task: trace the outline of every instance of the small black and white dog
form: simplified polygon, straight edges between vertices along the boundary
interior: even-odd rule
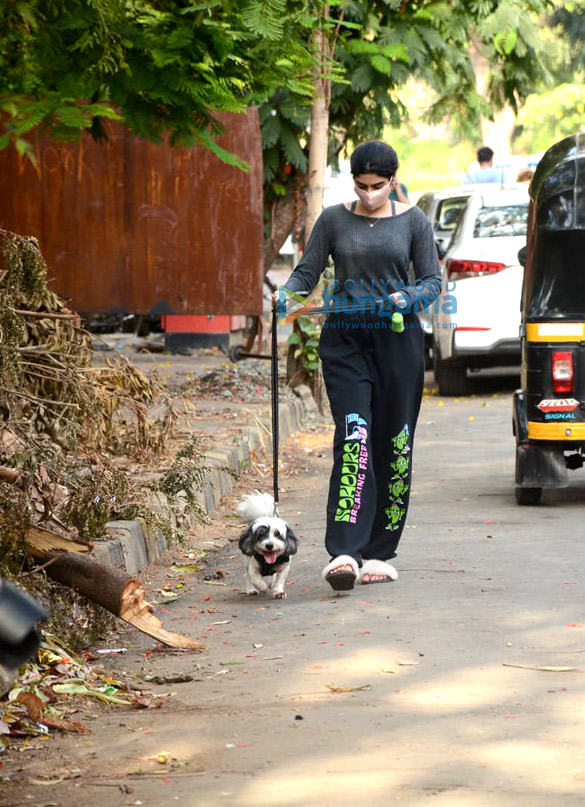
[[[298,546],[298,540],[288,524],[275,514],[274,499],[268,494],[257,491],[243,499],[237,506],[237,511],[249,526],[239,539],[239,548],[247,558],[246,569],[246,593],[251,595],[271,590],[273,598],[282,599],[287,596],[284,590],[285,582],[290,570],[290,556],[296,554]]]

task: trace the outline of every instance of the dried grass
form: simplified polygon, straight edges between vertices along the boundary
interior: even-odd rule
[[[82,327],[81,317],[47,286],[47,267],[36,240],[0,230],[0,465],[25,471],[24,483],[18,486],[0,479],[0,573],[24,585],[42,601],[51,603],[53,630],[66,640],[90,641],[102,632],[106,621],[102,610],[51,582],[42,574],[27,574],[32,569],[24,549],[24,536],[31,524],[41,523],[85,541],[103,537],[107,520],[139,516],[156,519],[141,506],[124,473],[114,463],[120,455],[145,462],[161,451],[171,433],[176,415],[158,378],[145,376],[124,357],[117,354],[98,364],[92,347],[94,337]]]

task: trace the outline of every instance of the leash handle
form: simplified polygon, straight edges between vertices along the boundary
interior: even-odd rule
[[[278,361],[277,325],[278,323],[277,304],[273,302],[272,321],[271,364],[271,398],[272,420],[273,478],[273,487],[274,509],[276,515],[277,505],[279,500],[278,485],[278,466],[279,444],[279,416]]]

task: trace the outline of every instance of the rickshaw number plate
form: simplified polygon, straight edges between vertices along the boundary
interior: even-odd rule
[[[526,338],[528,342],[582,342],[585,338],[585,323],[581,322],[550,322],[546,323],[526,323]]]
[[[583,336],[583,323],[547,323],[547,324],[538,324],[538,336]]]

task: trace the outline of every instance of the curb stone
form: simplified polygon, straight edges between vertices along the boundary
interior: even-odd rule
[[[201,490],[196,491],[196,499],[206,513],[210,514],[221,498],[236,485],[237,481],[227,469],[237,474],[252,452],[263,453],[271,442],[271,421],[269,416],[257,416],[255,425],[248,426],[232,438],[232,444],[217,444],[202,456],[209,467]],[[167,543],[161,529],[148,525],[142,518],[107,522],[106,528],[110,536],[107,540],[94,542],[93,556],[97,561],[122,569],[133,575],[162,555],[167,549]],[[194,524],[195,518],[184,493],[178,494],[172,502],[160,491],[153,491],[150,497],[150,507],[168,520],[173,529],[180,527],[188,528]],[[279,404],[279,439],[284,440],[302,425],[307,408],[304,395]]]

